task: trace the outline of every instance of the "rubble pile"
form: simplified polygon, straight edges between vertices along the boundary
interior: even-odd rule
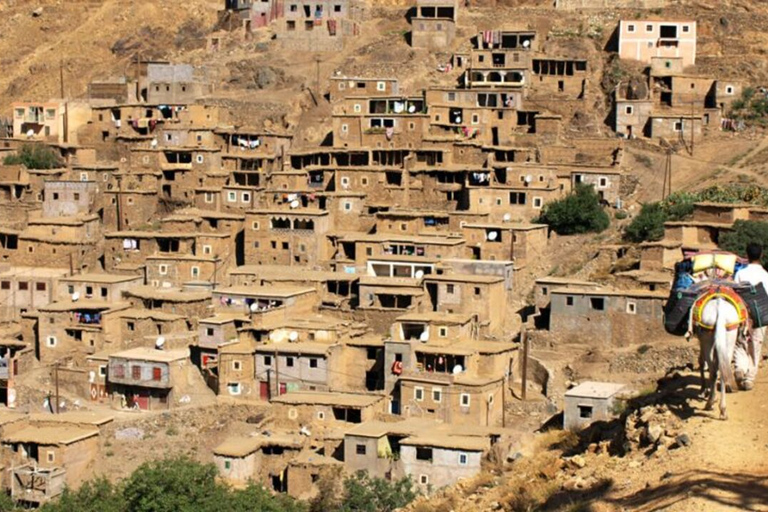
[[[683,421],[672,412],[667,405],[650,405],[641,408],[626,417],[624,425],[624,452],[634,452],[647,447],[651,448],[651,453],[688,446],[690,445],[690,437],[683,431],[684,425]]]

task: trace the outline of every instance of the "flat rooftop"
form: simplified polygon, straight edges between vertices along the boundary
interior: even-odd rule
[[[586,381],[565,392],[565,397],[591,398],[606,399],[613,396],[625,388],[624,384],[590,381]]]

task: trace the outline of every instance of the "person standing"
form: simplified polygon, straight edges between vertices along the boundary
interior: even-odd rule
[[[740,336],[737,342],[734,355],[734,376],[741,389],[746,390],[753,389],[761,357],[762,346],[765,336],[766,327],[758,327],[752,326],[749,331],[749,336]],[[751,243],[747,247],[747,255],[749,262],[747,266],[738,271],[734,277],[737,283],[747,283],[753,286],[762,283],[764,289],[768,293],[768,273],[763,267],[761,263],[763,249],[759,244]]]

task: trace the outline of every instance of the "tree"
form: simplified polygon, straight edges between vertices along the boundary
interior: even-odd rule
[[[749,243],[756,243],[760,245],[764,248],[762,260],[764,266],[768,265],[768,223],[760,221],[738,220],[734,224],[732,230],[721,233],[719,240],[719,245],[721,249],[736,253],[743,257],[746,257],[746,248]]]
[[[664,235],[664,224],[667,219],[667,214],[660,202],[643,204],[640,212],[627,227],[625,231],[625,236],[629,241],[637,243],[645,241],[654,241],[661,240]]]
[[[41,512],[67,512],[76,510],[80,512],[127,512],[126,503],[121,493],[121,488],[103,477],[85,483],[75,492],[66,487],[59,500],[47,504],[40,508]]]
[[[559,200],[554,201],[546,205],[538,221],[547,224],[557,233],[563,235],[578,234],[592,232],[600,232],[606,229],[610,223],[610,218],[600,204],[600,198],[592,186],[584,185],[577,185],[576,189],[569,195]]]
[[[366,472],[362,471],[344,479],[344,500],[339,509],[340,512],[389,512],[402,507],[414,500],[417,494],[409,477],[393,482],[378,478],[370,478]]]
[[[274,496],[261,485],[251,483],[246,489],[230,491],[229,497],[225,506],[218,509],[230,512],[304,512],[306,508],[303,503],[298,502],[289,496],[278,494]]]
[[[147,462],[135,470],[125,483],[123,494],[130,512],[204,512],[222,510],[228,496],[228,489],[216,483],[217,469],[213,464],[201,464],[185,456],[181,456],[176,458]]]
[[[63,167],[64,163],[56,152],[49,147],[42,144],[24,144],[15,155],[9,155],[3,161],[5,165],[23,165],[29,169],[50,169]]]

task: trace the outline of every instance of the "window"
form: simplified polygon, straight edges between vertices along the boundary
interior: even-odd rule
[[[194,280],[195,279],[199,278],[200,274],[200,268],[195,266],[191,268],[191,276]]]
[[[205,192],[204,199],[206,203],[213,203],[214,201],[214,194],[211,192]]]
[[[510,205],[525,205],[527,200],[527,194],[524,192],[510,192]]]
[[[625,107],[625,113],[628,115],[632,115],[633,113],[633,106],[629,105]]]
[[[233,191],[229,191],[231,192],[228,192],[228,202],[236,202],[237,200],[237,193]]]
[[[214,332],[215,332],[214,328],[209,327],[209,328],[206,329],[206,335],[210,337],[213,336],[214,336]]]
[[[323,411],[318,411],[317,415],[317,419],[320,420],[324,420],[325,418],[325,412]]]
[[[232,369],[235,371],[239,371],[242,369],[242,365],[241,361],[237,360],[236,360],[232,362]]]
[[[344,202],[343,205],[343,209],[346,211],[351,211],[352,209],[352,203],[350,202]]]
[[[591,298],[590,299],[590,305],[591,309],[599,311],[601,311],[605,310],[605,299],[601,297],[593,297]]]
[[[378,82],[377,83],[377,91],[385,91],[386,89],[386,83],[381,81],[380,81]]]
[[[168,268],[166,264],[162,264],[158,266],[158,271],[160,275],[166,275],[168,271]]]
[[[318,359],[316,358],[310,358],[309,361],[309,367],[312,368],[318,368]]]
[[[272,364],[272,357],[270,356],[264,356],[263,360],[265,366],[271,366]]]
[[[653,32],[653,26],[652,24],[648,24],[647,26],[646,24],[646,32]]]
[[[212,252],[212,246],[208,245],[204,245],[203,248],[203,253],[207,255],[210,255]]]
[[[135,331],[135,323],[131,321],[128,321],[126,325],[128,331]]]
[[[569,306],[573,306],[574,304],[574,297],[572,296],[567,296],[566,299],[566,305]]]
[[[446,286],[446,290],[447,294],[454,294],[455,290],[455,285],[451,284],[447,284]]]
[[[107,372],[107,368],[106,365],[100,365],[98,369],[98,373],[100,377],[106,377]]]
[[[460,405],[463,407],[468,407],[470,406],[470,402],[471,396],[467,393],[462,393],[460,396]]]
[[[10,281],[2,281],[2,283],[0,285],[0,289],[5,290],[10,290],[11,286],[11,285]]]
[[[543,199],[540,197],[534,197],[533,200],[533,208],[538,209],[542,208],[543,204]]]
[[[353,109],[354,112],[356,113],[360,113],[362,110],[362,108],[361,104],[354,104]]]
[[[417,447],[416,450],[416,460],[433,461],[433,451],[431,448]]]
[[[228,388],[229,395],[239,395],[241,392],[241,387],[239,382],[235,383],[228,383],[227,389]]]
[[[161,381],[162,379],[162,369],[159,367],[153,367],[152,372],[152,380],[155,381]]]
[[[52,196],[53,196],[52,199],[55,200],[59,200],[59,194],[57,193],[53,193]]]
[[[286,357],[286,366],[289,367],[293,367],[294,365],[294,358],[292,357]]]
[[[472,114],[471,121],[472,124],[474,125],[479,124],[479,115],[477,114]]]
[[[602,188],[606,188],[608,184],[607,178],[602,177],[600,178],[599,179],[599,187]]]
[[[423,401],[424,397],[424,389],[421,387],[415,387],[414,390],[414,400],[419,401]]]
[[[478,287],[474,287],[474,295],[477,296],[481,296],[481,289]]]
[[[131,373],[133,380],[141,380],[141,367],[139,366],[132,366],[131,369]]]
[[[584,419],[588,419],[592,418],[593,414],[593,408],[592,406],[584,405],[578,405],[579,415],[579,417]]]
[[[42,282],[37,282],[36,281],[35,286],[36,291],[46,291],[46,283]]]
[[[361,179],[361,183],[363,186],[367,186],[369,182],[367,177],[362,177]]]
[[[673,130],[676,132],[681,132],[683,129],[683,121],[676,121],[675,123],[674,121]]]
[[[631,33],[635,32],[635,26],[634,24],[630,24],[627,26],[627,30],[630,34]]]
[[[57,344],[57,338],[54,336],[48,336],[46,340],[46,346],[51,347],[55,347]]]
[[[344,187],[348,187],[350,183],[350,181],[349,177],[342,177],[341,180],[341,185]]]
[[[55,460],[55,452],[51,451],[47,451],[46,458],[47,462],[49,463],[53,463]]]
[[[626,305],[626,312],[629,314],[636,314],[637,310],[637,306],[636,302],[632,301],[628,301]]]
[[[224,467],[227,471],[231,470],[231,460],[227,459],[224,462]]]
[[[250,203],[251,199],[251,194],[248,192],[243,192],[241,196],[241,199],[243,203]]]
[[[356,454],[359,455],[366,455],[366,445],[362,444],[357,444],[356,447]]]
[[[437,403],[441,402],[442,396],[442,388],[438,387],[434,387],[433,389],[432,387],[432,400]]]
[[[422,485],[428,485],[429,481],[429,479],[428,475],[422,474],[419,477],[419,483]]]
[[[443,338],[447,337],[448,333],[448,329],[447,327],[441,326],[438,330],[438,336],[442,338]]]
[[[341,132],[344,133],[348,133],[348,125],[346,124],[342,124],[341,127]]]
[[[293,20],[287,20],[286,25],[286,29],[289,31],[294,31],[296,27],[296,22]],[[292,8],[296,6],[291,6]]]
[[[732,95],[734,92],[734,87],[729,85],[730,86],[726,86],[725,91],[727,95]]]
[[[548,295],[548,288],[546,287],[542,287],[541,291],[544,296]]]
[[[690,29],[691,28],[687,25],[683,25],[682,28],[682,32],[687,33],[689,33]]]
[[[466,466],[468,463],[468,455],[465,453],[459,453],[458,458],[458,464],[461,466]]]
[[[204,162],[204,158],[203,155],[197,155],[196,157],[196,161],[198,164],[202,164]]]
[[[21,291],[25,291],[29,289],[29,283],[27,282],[19,282],[18,285],[18,290]]]
[[[337,4],[333,6],[334,12],[338,13],[341,12],[341,7],[343,7],[339,4]]]
[[[260,224],[258,221],[254,221],[253,223],[252,221],[252,229],[255,230],[259,230],[260,228]]]
[[[368,347],[366,351],[366,356],[367,360],[376,360],[378,351],[375,347]]]

